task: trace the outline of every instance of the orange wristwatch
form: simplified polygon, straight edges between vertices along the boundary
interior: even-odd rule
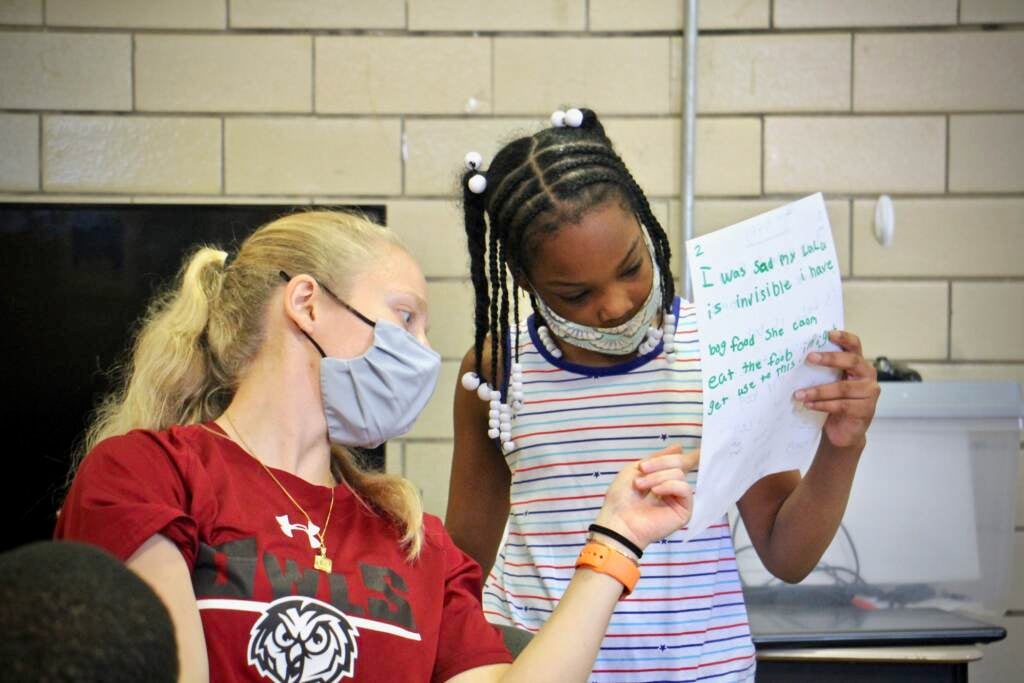
[[[603,544],[591,541],[587,543],[581,551],[576,562],[576,568],[585,567],[612,577],[621,583],[624,588],[622,597],[628,596],[632,591],[640,577],[640,570],[636,563],[623,554]]]

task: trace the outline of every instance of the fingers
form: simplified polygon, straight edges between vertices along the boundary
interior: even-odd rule
[[[677,479],[662,482],[651,488],[651,492],[663,498],[670,497],[688,501],[692,500],[693,493],[693,489],[686,481]]]
[[[850,352],[812,352],[807,355],[807,362],[811,364],[837,368],[846,371],[851,371],[858,367],[862,363],[866,365],[866,361],[860,355]]]
[[[878,376],[874,367],[865,359],[861,356],[850,352],[812,352],[807,355],[807,364],[836,368],[842,371],[847,379],[874,382]]]
[[[805,402],[804,405],[807,409],[833,414],[839,414],[850,417],[861,417],[868,419],[873,416],[874,410],[874,402],[866,399],[835,399],[833,400],[813,401]]]
[[[862,356],[863,354],[861,339],[855,334],[842,330],[833,330],[829,332],[829,340],[836,344],[845,350]]]
[[[686,475],[686,471],[680,468],[670,468],[656,471],[646,475],[637,478],[634,482],[634,486],[640,491],[652,490],[656,486],[666,481],[679,480],[685,480]]]
[[[661,483],[651,489],[651,493],[659,496],[663,503],[674,510],[684,525],[688,521],[693,508],[693,489],[686,481],[672,480]]]
[[[677,445],[673,445],[638,462],[639,471],[643,474],[648,474],[662,470],[675,468],[687,471],[695,469],[699,462],[700,453],[699,449],[685,452]]]
[[[849,380],[811,387],[799,390],[794,393],[794,399],[805,402],[821,401],[841,399],[875,399],[880,393],[880,388],[877,382],[861,380]]]

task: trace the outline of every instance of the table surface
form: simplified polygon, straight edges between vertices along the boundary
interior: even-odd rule
[[[747,606],[753,641],[760,652],[803,649],[852,651],[862,649],[869,651],[940,646],[972,646],[1005,638],[1005,629],[958,613],[935,609],[892,609],[866,610],[848,605],[801,606],[772,604],[760,605],[755,603]],[[937,654],[942,650],[929,650]],[[964,652],[957,651],[960,657]]]
[[[756,658],[760,661],[816,661],[879,662],[924,663],[967,663],[982,659],[982,651],[976,646],[958,645],[927,645],[923,646],[855,647],[775,649],[758,650]]]

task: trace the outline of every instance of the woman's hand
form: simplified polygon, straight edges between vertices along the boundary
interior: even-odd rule
[[[874,414],[880,391],[875,368],[863,358],[861,342],[858,336],[848,332],[836,330],[829,333],[829,339],[842,348],[840,352],[815,352],[808,354],[807,363],[840,369],[843,375],[839,381],[797,391],[793,397],[810,409],[828,413],[823,429],[824,434],[833,445],[842,448],[853,446],[862,443]]]
[[[609,487],[596,522],[628,537],[641,548],[668,535],[688,523],[692,512],[693,492],[685,479],[688,472],[697,466],[699,450],[684,453],[677,444],[666,448],[644,459],[627,465],[618,474]]]

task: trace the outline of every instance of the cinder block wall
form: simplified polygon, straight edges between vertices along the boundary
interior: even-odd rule
[[[434,344],[446,358],[439,393],[411,435],[392,447],[388,465],[422,485],[428,510],[443,513],[451,445],[450,407],[459,359],[471,341],[471,301],[461,224],[452,200],[463,153],[474,148],[489,157],[513,131],[534,131],[559,106],[585,104],[597,109],[662,219],[678,233],[682,3],[675,0],[55,0],[0,0],[0,201],[386,203],[391,226],[410,243],[430,278]],[[701,18],[696,220],[698,232],[710,231],[811,192],[825,191],[844,276],[848,326],[863,335],[867,353],[910,361],[928,378],[1024,378],[1024,0],[703,0]],[[880,192],[894,195],[897,220],[896,243],[884,250],[871,237],[874,200]],[[1009,643],[989,648],[975,680],[1006,680],[1024,675]],[[1011,641],[1024,643],[1024,503],[1018,512],[1017,585],[1010,618]]]

